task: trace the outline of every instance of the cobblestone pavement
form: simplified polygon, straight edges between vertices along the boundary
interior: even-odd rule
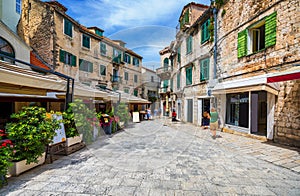
[[[299,148],[289,148],[245,137],[219,132],[219,137],[213,141],[208,130],[192,125],[178,122],[173,123],[169,120],[157,119],[130,125],[126,130],[109,137],[103,137],[91,145],[84,149],[68,156],[63,156],[51,164],[45,164],[17,177],[9,178],[8,185],[0,190],[0,195],[138,195],[179,195],[300,195],[300,161]]]

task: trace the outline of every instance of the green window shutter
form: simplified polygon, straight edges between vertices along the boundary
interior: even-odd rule
[[[71,38],[72,36],[72,24],[69,20],[65,19],[64,20],[64,32],[65,34],[70,36]]]
[[[76,66],[76,60],[77,60],[75,55],[72,55],[71,60],[71,66]]]
[[[184,24],[190,23],[189,22],[189,10],[186,10],[185,14],[184,15],[184,22],[185,20]]]
[[[238,33],[238,58],[242,57],[247,55],[247,31],[246,29]]]
[[[201,66],[200,71],[200,81],[204,81],[209,79],[209,58],[208,58],[206,59],[205,59],[201,61],[201,65],[199,66]]]
[[[192,84],[192,66],[187,68],[186,69],[186,85],[188,85]]]
[[[170,81],[170,88],[172,92],[173,90],[173,77]]]
[[[84,34],[82,36],[82,41],[83,41],[82,45],[87,48],[90,48],[90,37]]]
[[[65,51],[64,51],[60,49],[60,53],[59,58],[61,62],[65,63]]]
[[[180,80],[181,76],[180,71],[177,75],[177,89],[180,89]]]
[[[180,64],[181,60],[181,49],[182,48],[178,47],[177,52],[177,60]]]
[[[265,24],[265,46],[266,48],[270,46],[275,45],[276,41],[276,29],[277,21],[276,23],[277,12],[275,12],[270,15],[266,17]]]
[[[106,44],[105,44],[101,42],[100,45],[100,50],[102,55],[106,55]]]
[[[201,27],[201,43],[203,43],[207,41],[207,39],[208,41],[210,36],[209,34],[209,30],[208,28],[210,23],[210,19],[207,19],[209,20],[205,20],[207,21],[203,23]]]
[[[79,70],[83,70],[84,62],[83,64],[83,59],[79,59]]]

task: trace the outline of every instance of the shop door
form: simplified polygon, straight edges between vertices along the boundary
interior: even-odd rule
[[[193,120],[193,99],[187,99],[187,122],[191,122],[192,124]]]
[[[202,113],[203,115],[202,106],[202,99],[198,99],[198,112],[197,110],[198,114],[198,125],[200,125],[201,127],[202,123]]]

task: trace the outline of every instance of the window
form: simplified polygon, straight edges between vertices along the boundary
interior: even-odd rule
[[[22,8],[22,0],[16,0],[16,12],[19,14],[21,14]]]
[[[10,57],[15,58],[15,53],[13,48],[9,42],[4,39],[5,38],[0,37],[0,54],[2,54]],[[12,60],[4,57],[0,57],[0,60],[12,63],[13,65],[14,61]]]
[[[64,19],[64,34],[68,35],[68,36],[72,37],[72,33],[73,27],[72,23],[70,21],[66,19]]]
[[[179,64],[181,61],[181,47],[178,47],[177,52],[177,60]]]
[[[124,91],[125,93],[129,93],[129,89],[127,88],[125,88]]]
[[[173,78],[171,78],[170,83],[170,89],[172,93],[173,90]]]
[[[100,29],[95,29],[95,34],[100,35],[98,36],[103,36],[103,31],[98,30]]]
[[[106,48],[106,44],[102,42],[100,42],[100,49],[101,55],[107,56],[106,55],[106,50],[107,52]]]
[[[79,59],[79,70],[88,72],[92,73],[93,71],[93,63],[90,62],[82,59]]]
[[[277,12],[275,12],[270,15],[264,18],[260,21],[252,25],[246,29],[238,33],[238,58],[261,51],[262,50],[276,44],[276,22]]]
[[[151,76],[151,82],[154,82],[154,76]]]
[[[192,66],[188,67],[186,69],[186,85],[191,85],[192,83]]]
[[[59,58],[61,63],[62,62],[69,65],[74,66],[76,66],[76,62],[77,60],[76,56],[72,55],[72,54],[60,49],[60,53]]]
[[[124,78],[127,82],[129,80],[129,76],[128,72],[124,72]]]
[[[82,46],[86,48],[90,48],[90,37],[84,34],[82,34]]]
[[[122,52],[119,50],[114,48],[113,51],[113,62],[120,64],[121,62]]]
[[[138,67],[139,65],[139,59],[134,57],[133,58],[133,65],[134,65]]]
[[[186,47],[187,53],[188,54],[192,52],[192,36],[190,35],[186,40],[186,45],[187,49]]]
[[[179,91],[180,88],[181,79],[180,81],[181,78],[181,73],[180,71],[177,75],[177,88]]]
[[[184,28],[184,25],[189,24],[189,10],[187,9],[184,14],[180,22],[180,27],[181,29]]]
[[[102,65],[100,65],[100,75],[102,76],[106,76],[106,66]]]
[[[209,79],[209,65],[210,59],[208,58],[206,59],[204,59],[200,61],[200,81],[204,81]]]
[[[207,41],[207,39],[208,41],[210,36],[209,32],[209,28],[208,28],[210,24],[210,19],[206,20],[201,26],[201,43],[203,43]]]
[[[131,61],[131,56],[129,54],[125,53],[124,54],[124,62],[129,63],[130,65]]]
[[[134,82],[137,83],[138,81],[138,76],[136,75],[134,75]]]
[[[164,71],[167,71],[168,69],[169,64],[169,60],[170,59],[166,58],[164,60]]]
[[[246,93],[228,94],[226,96],[226,100],[227,98],[226,105],[226,123],[229,124],[242,127],[248,128],[249,126],[249,92],[244,92]]]
[[[134,96],[138,96],[138,90],[136,89],[134,89]]]
[[[166,92],[169,85],[169,80],[164,80],[163,83],[163,92]]]

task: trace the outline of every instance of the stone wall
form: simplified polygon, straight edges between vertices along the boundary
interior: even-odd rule
[[[276,106],[275,117],[275,131],[274,140],[277,142],[300,147],[300,80],[294,80],[292,81],[281,82],[280,87],[280,92],[278,96],[278,101]]]
[[[23,1],[22,9],[22,13],[20,21],[18,25],[18,33],[21,38],[36,51],[39,53],[40,57],[44,59],[48,64],[56,66],[53,58],[53,50],[54,44],[53,36],[54,38],[56,33],[54,30],[53,32],[54,26],[53,10],[48,6],[41,2],[37,0],[31,0],[27,1]]]
[[[228,1],[218,13],[218,51],[218,67],[223,77],[245,74],[244,77],[250,77],[249,73],[256,75],[271,71],[275,68],[292,62],[299,61],[300,51],[299,52],[300,42],[300,31],[299,25],[300,15],[296,8],[300,6],[299,1],[295,0],[282,1],[282,0],[273,1],[265,0],[250,0],[245,2],[239,1]],[[259,52],[239,58],[237,56],[237,45],[238,33],[266,17],[276,11],[277,11],[276,45]],[[226,13],[222,16],[223,9]]]

